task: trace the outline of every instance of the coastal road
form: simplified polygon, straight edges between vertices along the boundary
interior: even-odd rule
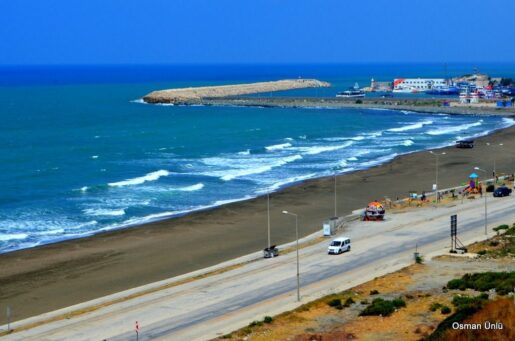
[[[138,320],[140,327],[139,340],[205,340],[228,333],[266,315],[273,315],[296,307],[296,262],[295,251],[273,259],[253,261],[227,271],[123,301],[90,312],[44,324],[6,336],[5,340],[135,340],[134,324]],[[461,241],[469,241],[484,237],[484,201],[480,199],[439,207],[426,207],[388,215],[386,222],[351,222],[342,234],[352,238],[352,251],[338,256],[329,256],[326,252],[328,241],[303,248],[300,252],[301,294],[303,303],[327,294],[343,290],[405,266],[413,262],[413,254],[416,244],[422,255],[446,253],[450,246],[449,215],[458,214],[458,231]],[[489,198],[489,230],[502,223],[511,224],[515,222],[515,197],[501,198]],[[17,321],[16,327],[25,325],[27,321]]]

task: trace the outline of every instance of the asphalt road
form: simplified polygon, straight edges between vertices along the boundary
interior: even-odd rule
[[[6,340],[131,340],[137,337],[134,330],[135,320],[140,324],[139,340],[184,340],[209,339],[246,325],[252,320],[293,308],[297,305],[296,298],[296,259],[294,252],[272,259],[256,261],[226,272],[115,304],[83,315],[49,323],[7,336]],[[423,255],[432,252],[446,253],[449,249],[450,241],[449,215],[458,213],[458,233],[463,241],[484,235],[484,200],[470,200],[450,207],[422,208],[405,213],[391,214],[385,222],[352,222],[342,234],[352,238],[352,251],[341,255],[326,255],[328,241],[301,249],[300,254],[301,287],[302,303],[331,292],[341,290],[366,281],[387,272],[393,271],[413,262],[413,254],[416,244]],[[489,198],[489,229],[503,223],[515,223],[515,197],[504,198]]]

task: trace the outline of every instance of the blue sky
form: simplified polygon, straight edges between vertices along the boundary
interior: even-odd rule
[[[339,0],[186,0],[148,0],[144,1],[126,0],[0,0],[0,65],[13,64],[156,64],[195,63],[332,63],[355,62],[515,62],[515,30],[514,26],[515,0],[359,0],[355,1]]]

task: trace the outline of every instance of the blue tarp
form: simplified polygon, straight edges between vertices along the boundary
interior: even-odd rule
[[[469,175],[469,178],[478,178],[479,176],[475,173],[473,173]]]

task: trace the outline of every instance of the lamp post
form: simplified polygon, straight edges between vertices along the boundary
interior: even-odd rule
[[[271,193],[267,192],[267,225],[268,239],[268,243],[267,247],[270,248],[271,244],[270,227],[270,194]]]
[[[435,172],[435,187],[436,185],[435,191],[436,197],[436,201],[439,202],[439,195],[438,176],[439,160],[439,156],[447,154],[445,153],[447,152],[437,153],[436,153],[432,151],[429,152],[436,157]]]
[[[486,183],[485,181],[485,186],[481,186],[484,187],[484,209],[484,221],[485,235],[487,235],[487,196],[486,187]],[[474,167],[474,170],[477,170],[482,172],[487,173],[486,171],[478,167]]]
[[[494,182],[496,182],[496,153],[494,150],[493,157],[493,172]],[[500,143],[497,145],[490,144],[488,141],[486,144],[488,146],[496,147],[494,146],[499,146],[501,149],[503,145],[503,143]]]
[[[334,217],[337,217],[337,180],[336,171],[334,174]]]
[[[299,247],[298,226],[298,215],[294,213],[286,211],[282,211],[283,214],[290,215],[295,217],[296,240],[296,249],[297,269],[297,275],[296,273],[297,281],[297,301],[300,302],[300,278],[299,257]]]

